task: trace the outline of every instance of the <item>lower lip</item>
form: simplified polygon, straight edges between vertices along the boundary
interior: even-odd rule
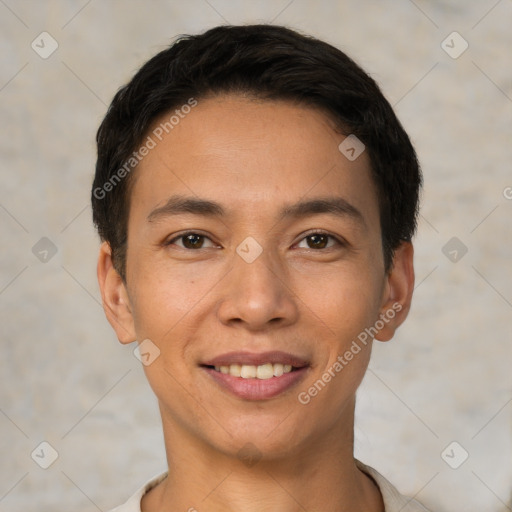
[[[279,377],[273,377],[269,379],[259,379],[253,378],[247,379],[224,374],[208,367],[202,367],[220,386],[240,398],[248,400],[263,400],[275,397],[291,388],[304,378],[308,367],[305,367],[286,373]]]

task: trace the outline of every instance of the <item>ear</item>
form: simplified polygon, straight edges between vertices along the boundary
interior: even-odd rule
[[[396,250],[394,254],[392,268],[388,273],[380,313],[380,322],[377,320],[376,324],[384,324],[375,336],[375,339],[381,341],[390,341],[394,335],[396,330],[404,321],[407,317],[410,309],[414,286],[413,247],[410,242],[403,242]]]
[[[113,265],[110,246],[107,242],[103,242],[100,248],[97,269],[97,275],[102,297],[102,301],[105,314],[109,322],[117,334],[118,340],[122,343],[130,343],[136,340],[133,316],[128,295],[125,284]]]

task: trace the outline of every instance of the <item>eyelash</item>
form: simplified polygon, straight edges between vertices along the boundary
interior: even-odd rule
[[[347,245],[346,241],[335,236],[326,231],[319,229],[308,231],[300,240],[299,243],[311,236],[316,235],[323,235],[334,241],[338,246],[343,247]],[[200,232],[196,231],[188,231],[180,234],[174,237],[170,240],[164,243],[165,246],[169,246],[173,245],[176,241],[184,238],[190,235],[197,235],[204,238],[209,240],[214,243],[208,236]],[[334,247],[332,246],[322,249],[318,249],[308,248],[309,250],[314,251],[324,251],[327,249],[331,249]],[[199,250],[197,249],[191,249],[184,247],[179,248],[189,251]],[[203,250],[203,247],[198,248]]]

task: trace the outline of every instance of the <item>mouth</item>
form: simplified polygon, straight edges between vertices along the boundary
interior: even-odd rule
[[[257,354],[245,352],[233,352],[219,356],[200,365],[206,372],[222,389],[226,390],[240,398],[248,400],[261,400],[275,397],[286,391],[303,379],[310,365],[305,359],[287,353],[274,351]]]
[[[203,365],[207,368],[210,368],[217,372],[235,377],[239,377],[245,379],[255,379],[266,380],[275,377],[280,377],[284,374],[299,370],[299,368],[288,364],[274,363],[269,362],[261,365],[237,364],[215,366]]]

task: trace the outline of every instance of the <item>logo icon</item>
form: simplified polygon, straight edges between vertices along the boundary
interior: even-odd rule
[[[145,339],[136,347],[133,352],[136,358],[141,361],[144,366],[148,366],[154,362],[160,355],[160,350],[157,345],[153,343],[150,339]]]
[[[49,468],[57,459],[59,455],[57,451],[53,447],[49,442],[43,441],[33,450],[31,454],[31,458],[43,469]]]
[[[249,442],[247,443],[238,451],[237,456],[248,468],[252,467],[259,462],[262,457],[262,454],[255,445]]]
[[[469,454],[458,442],[454,441],[443,450],[441,454],[441,458],[453,469],[457,469],[469,458]]]
[[[250,236],[246,238],[237,246],[236,251],[243,260],[247,263],[251,263],[255,261],[259,257],[263,251],[263,249],[259,243],[252,237]]]
[[[365,145],[359,139],[356,135],[351,134],[345,138],[342,143],[339,144],[338,148],[341,153],[350,161],[354,161],[363,153],[365,149]]]
[[[49,33],[44,31],[40,34],[32,41],[31,46],[34,51],[43,59],[47,59],[56,51],[58,47],[58,43]]]
[[[467,247],[460,239],[456,237],[452,237],[442,248],[443,254],[453,263],[457,263],[468,251]]]
[[[453,59],[457,59],[468,49],[469,45],[468,42],[457,32],[455,31],[450,34],[443,40],[441,44],[441,48]]]
[[[56,245],[52,241],[46,237],[42,237],[32,248],[32,252],[42,263],[46,263],[56,254],[58,250]]]

